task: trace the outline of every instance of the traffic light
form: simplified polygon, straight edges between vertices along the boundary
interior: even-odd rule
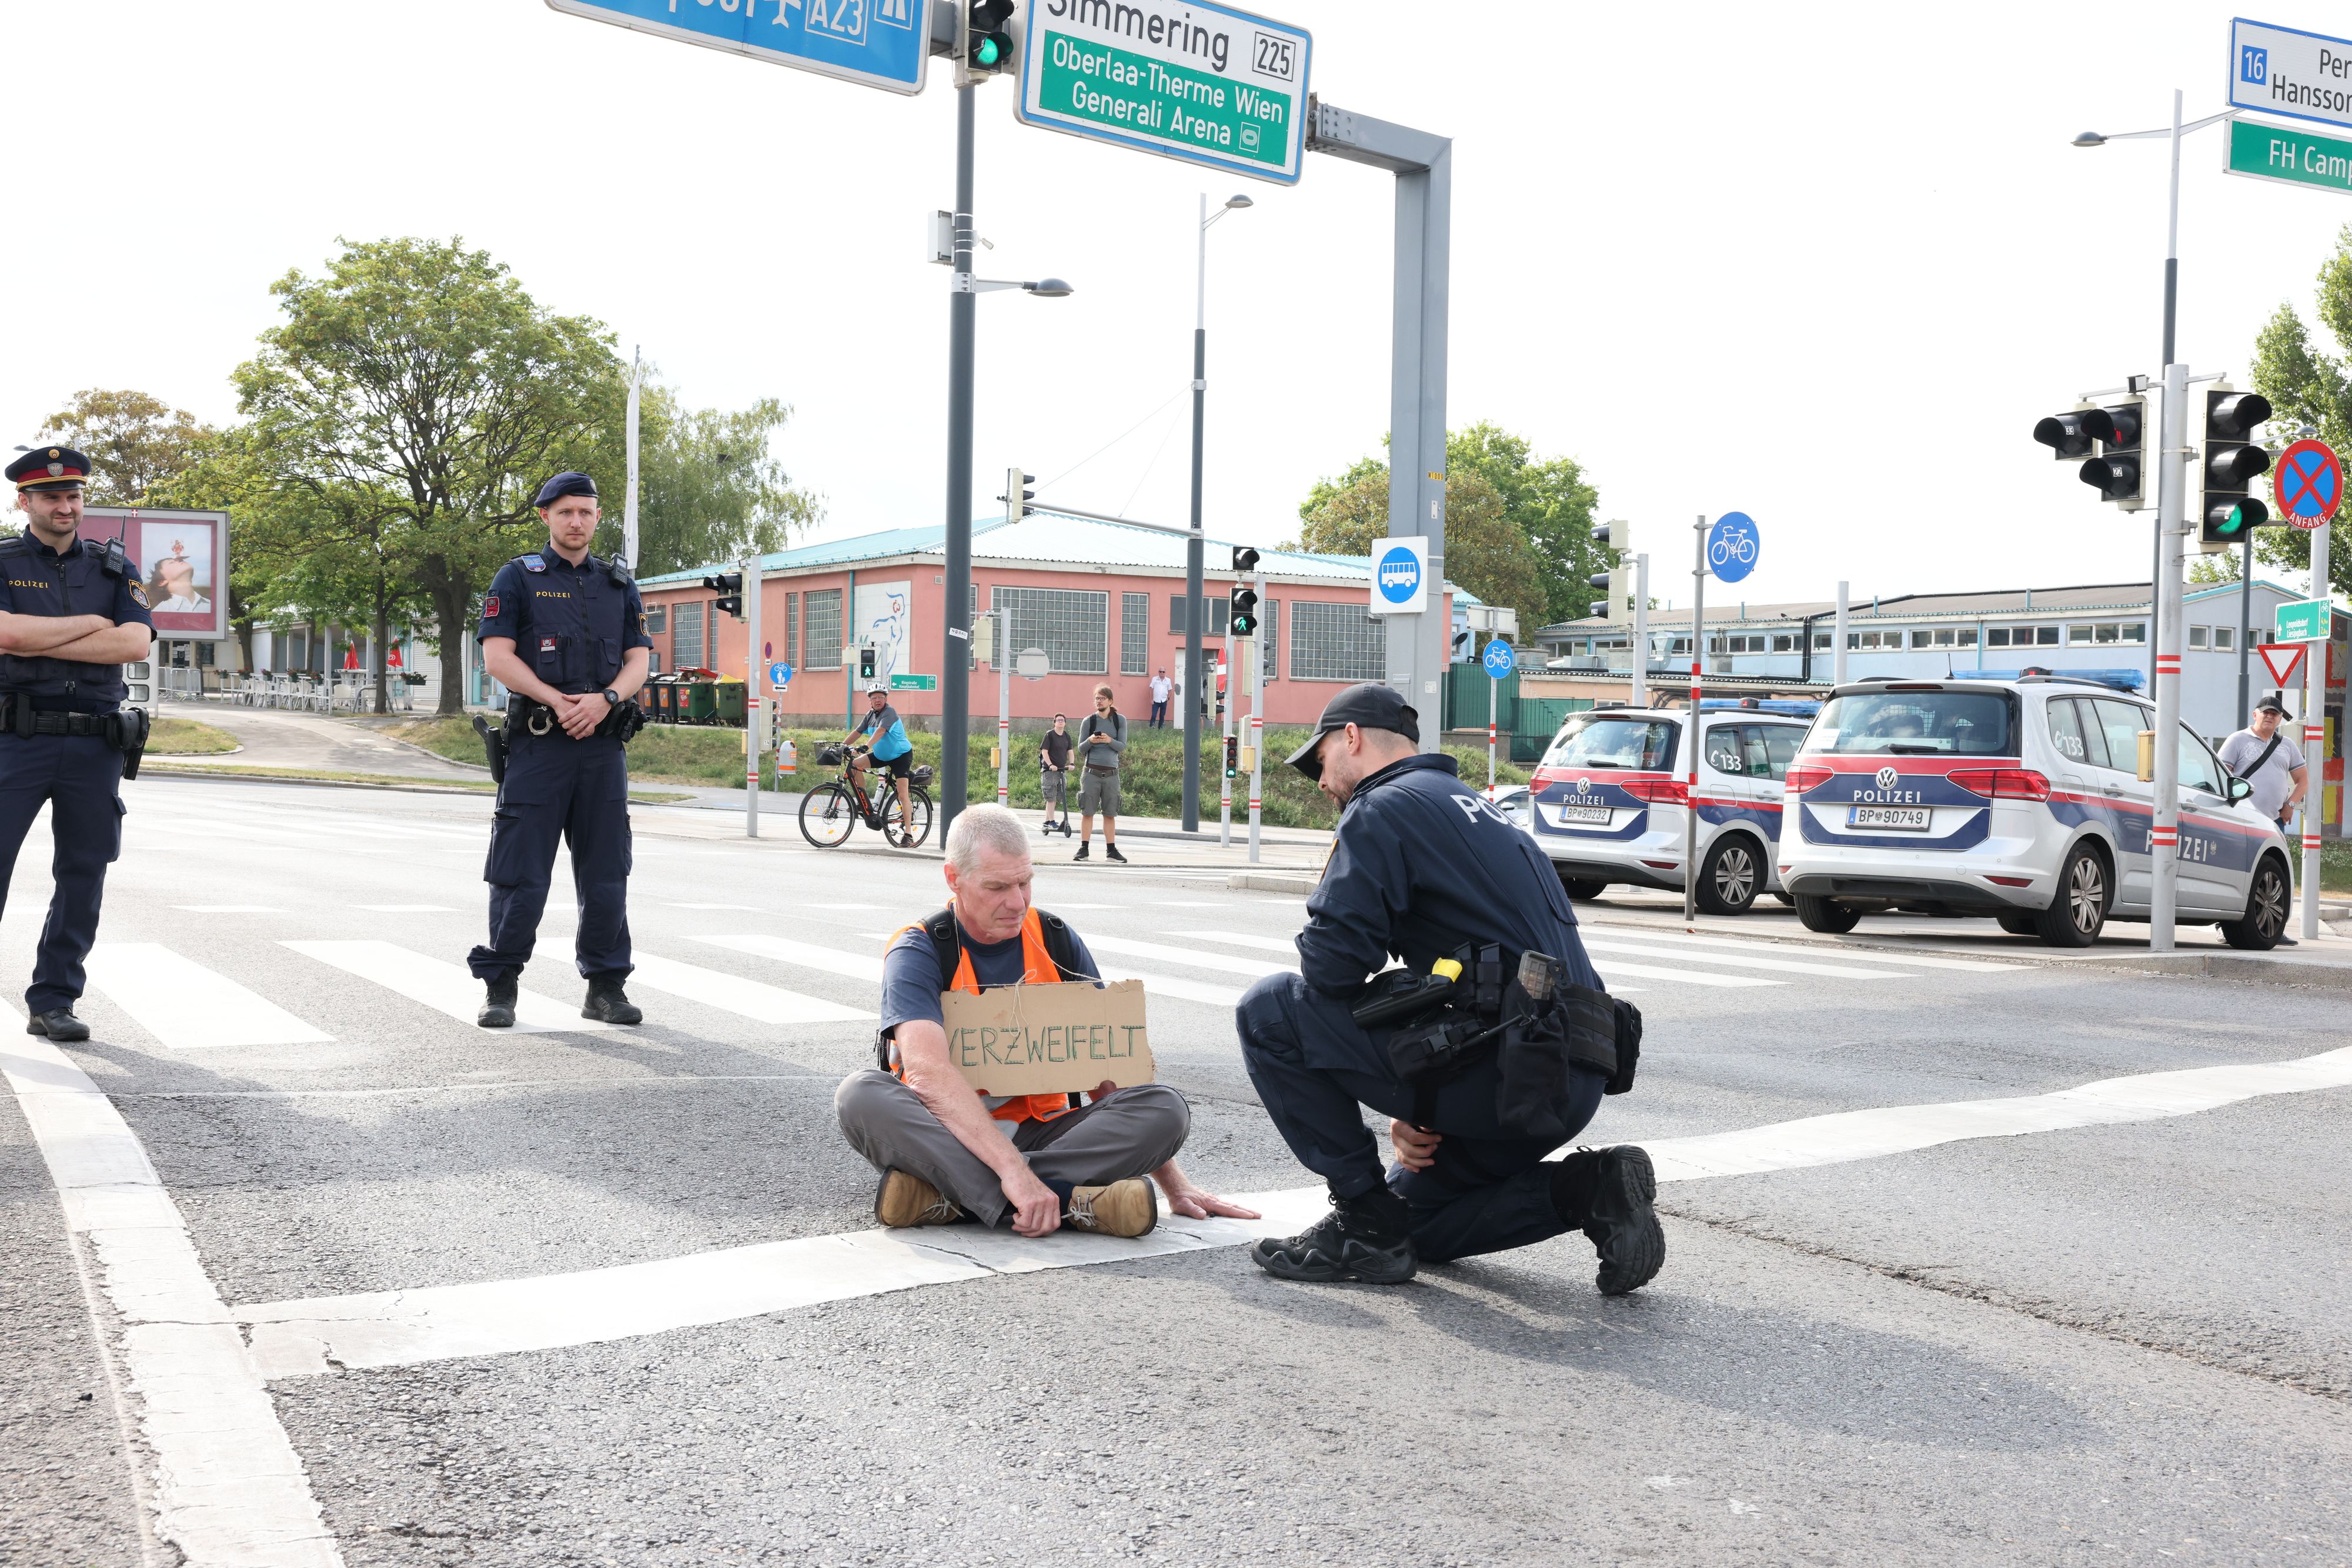
[[[1255,612],[1258,598],[1255,590],[1245,584],[1236,583],[1230,591],[1228,623],[1230,634],[1237,638],[1255,637],[1258,628],[1258,618]]]
[[[2081,402],[2072,412],[2042,419],[2033,429],[2034,440],[2052,447],[2058,461],[2079,461],[2078,477],[2099,490],[2102,497],[2127,511],[2140,510],[2146,504],[2142,438],[2147,399],[2133,392],[2106,403]]]
[[[1017,522],[1024,517],[1028,503],[1034,499],[1034,491],[1024,487],[1034,482],[1034,477],[1016,466],[1008,470],[1006,492],[1001,498],[1007,503],[1007,522]]]
[[[860,645],[858,655],[859,679],[863,682],[871,682],[876,678],[877,664],[877,650],[873,644]]]
[[[2273,405],[2258,393],[2236,392],[2218,383],[2205,391],[2202,437],[2196,458],[2189,465],[2188,515],[2196,517],[2200,550],[2210,554],[2242,544],[2253,530],[2270,520],[2265,504],[2249,493],[2252,481],[2270,467],[2269,455],[2253,439],[2253,429],[2271,417]]]
[[[1238,769],[1238,737],[1228,736],[1223,738],[1224,758],[1224,776],[1229,779],[1236,778]]]
[[[701,584],[719,596],[716,601],[717,608],[731,616],[741,618],[743,613],[743,575],[739,571],[705,576]]]
[[[1245,547],[1232,547],[1232,570],[1235,576],[1248,576],[1255,573],[1260,561],[1260,551]]]
[[[976,79],[991,77],[1011,68],[1014,46],[1006,26],[1014,9],[1014,0],[969,0],[966,59],[967,74]]]
[[[1590,604],[1591,616],[1613,622],[1629,615],[1633,573],[1631,566],[1632,539],[1630,524],[1620,519],[1593,526],[1591,533],[1594,543],[1601,549],[1609,569],[1588,577],[1588,585],[1598,597]]]

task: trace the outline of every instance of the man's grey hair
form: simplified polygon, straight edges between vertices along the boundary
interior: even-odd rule
[[[1030,851],[1023,821],[1006,807],[991,803],[968,805],[957,817],[946,838],[945,858],[961,875],[971,873],[983,852],[1028,857]]]

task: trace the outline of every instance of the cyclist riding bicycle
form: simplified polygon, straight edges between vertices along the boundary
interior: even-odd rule
[[[887,687],[877,685],[868,688],[869,712],[845,737],[845,744],[856,742],[861,736],[872,735],[871,761],[886,769],[895,781],[903,831],[911,833],[914,817],[909,795],[913,747],[901,719],[889,701]],[[848,761],[853,786],[862,800],[866,798],[867,751],[852,750]]]

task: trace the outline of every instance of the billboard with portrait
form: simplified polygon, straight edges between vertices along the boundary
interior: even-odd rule
[[[120,538],[142,585],[159,639],[219,641],[227,639],[228,516],[226,512],[90,507],[85,512],[79,537],[102,543]]]

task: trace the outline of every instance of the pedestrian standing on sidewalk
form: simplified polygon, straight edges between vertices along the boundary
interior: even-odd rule
[[[1066,780],[1071,763],[1074,738],[1068,734],[1066,715],[1055,713],[1052,728],[1044,737],[1041,747],[1041,793],[1045,808],[1047,827],[1052,826],[1057,812],[1066,819],[1067,810]]]
[[[2254,705],[2249,727],[2226,737],[2216,752],[2223,766],[2252,787],[2252,803],[2292,838],[2292,816],[2308,789],[2308,771],[2305,758],[2284,729],[2293,719],[2279,693],[2264,696]],[[2297,946],[2294,938],[2281,935],[2279,946]]]
[[[1167,727],[1169,703],[1174,690],[1165,667],[1160,667],[1150,682],[1150,688],[1151,705],[1147,727]]]
[[[1114,706],[1114,692],[1108,684],[1095,687],[1096,711],[1084,720],[1076,741],[1083,767],[1079,789],[1080,845],[1073,861],[1087,862],[1095,814],[1103,818],[1107,858],[1123,863],[1127,858],[1116,848],[1116,818],[1119,808],[1121,756],[1128,742],[1127,720]]]

